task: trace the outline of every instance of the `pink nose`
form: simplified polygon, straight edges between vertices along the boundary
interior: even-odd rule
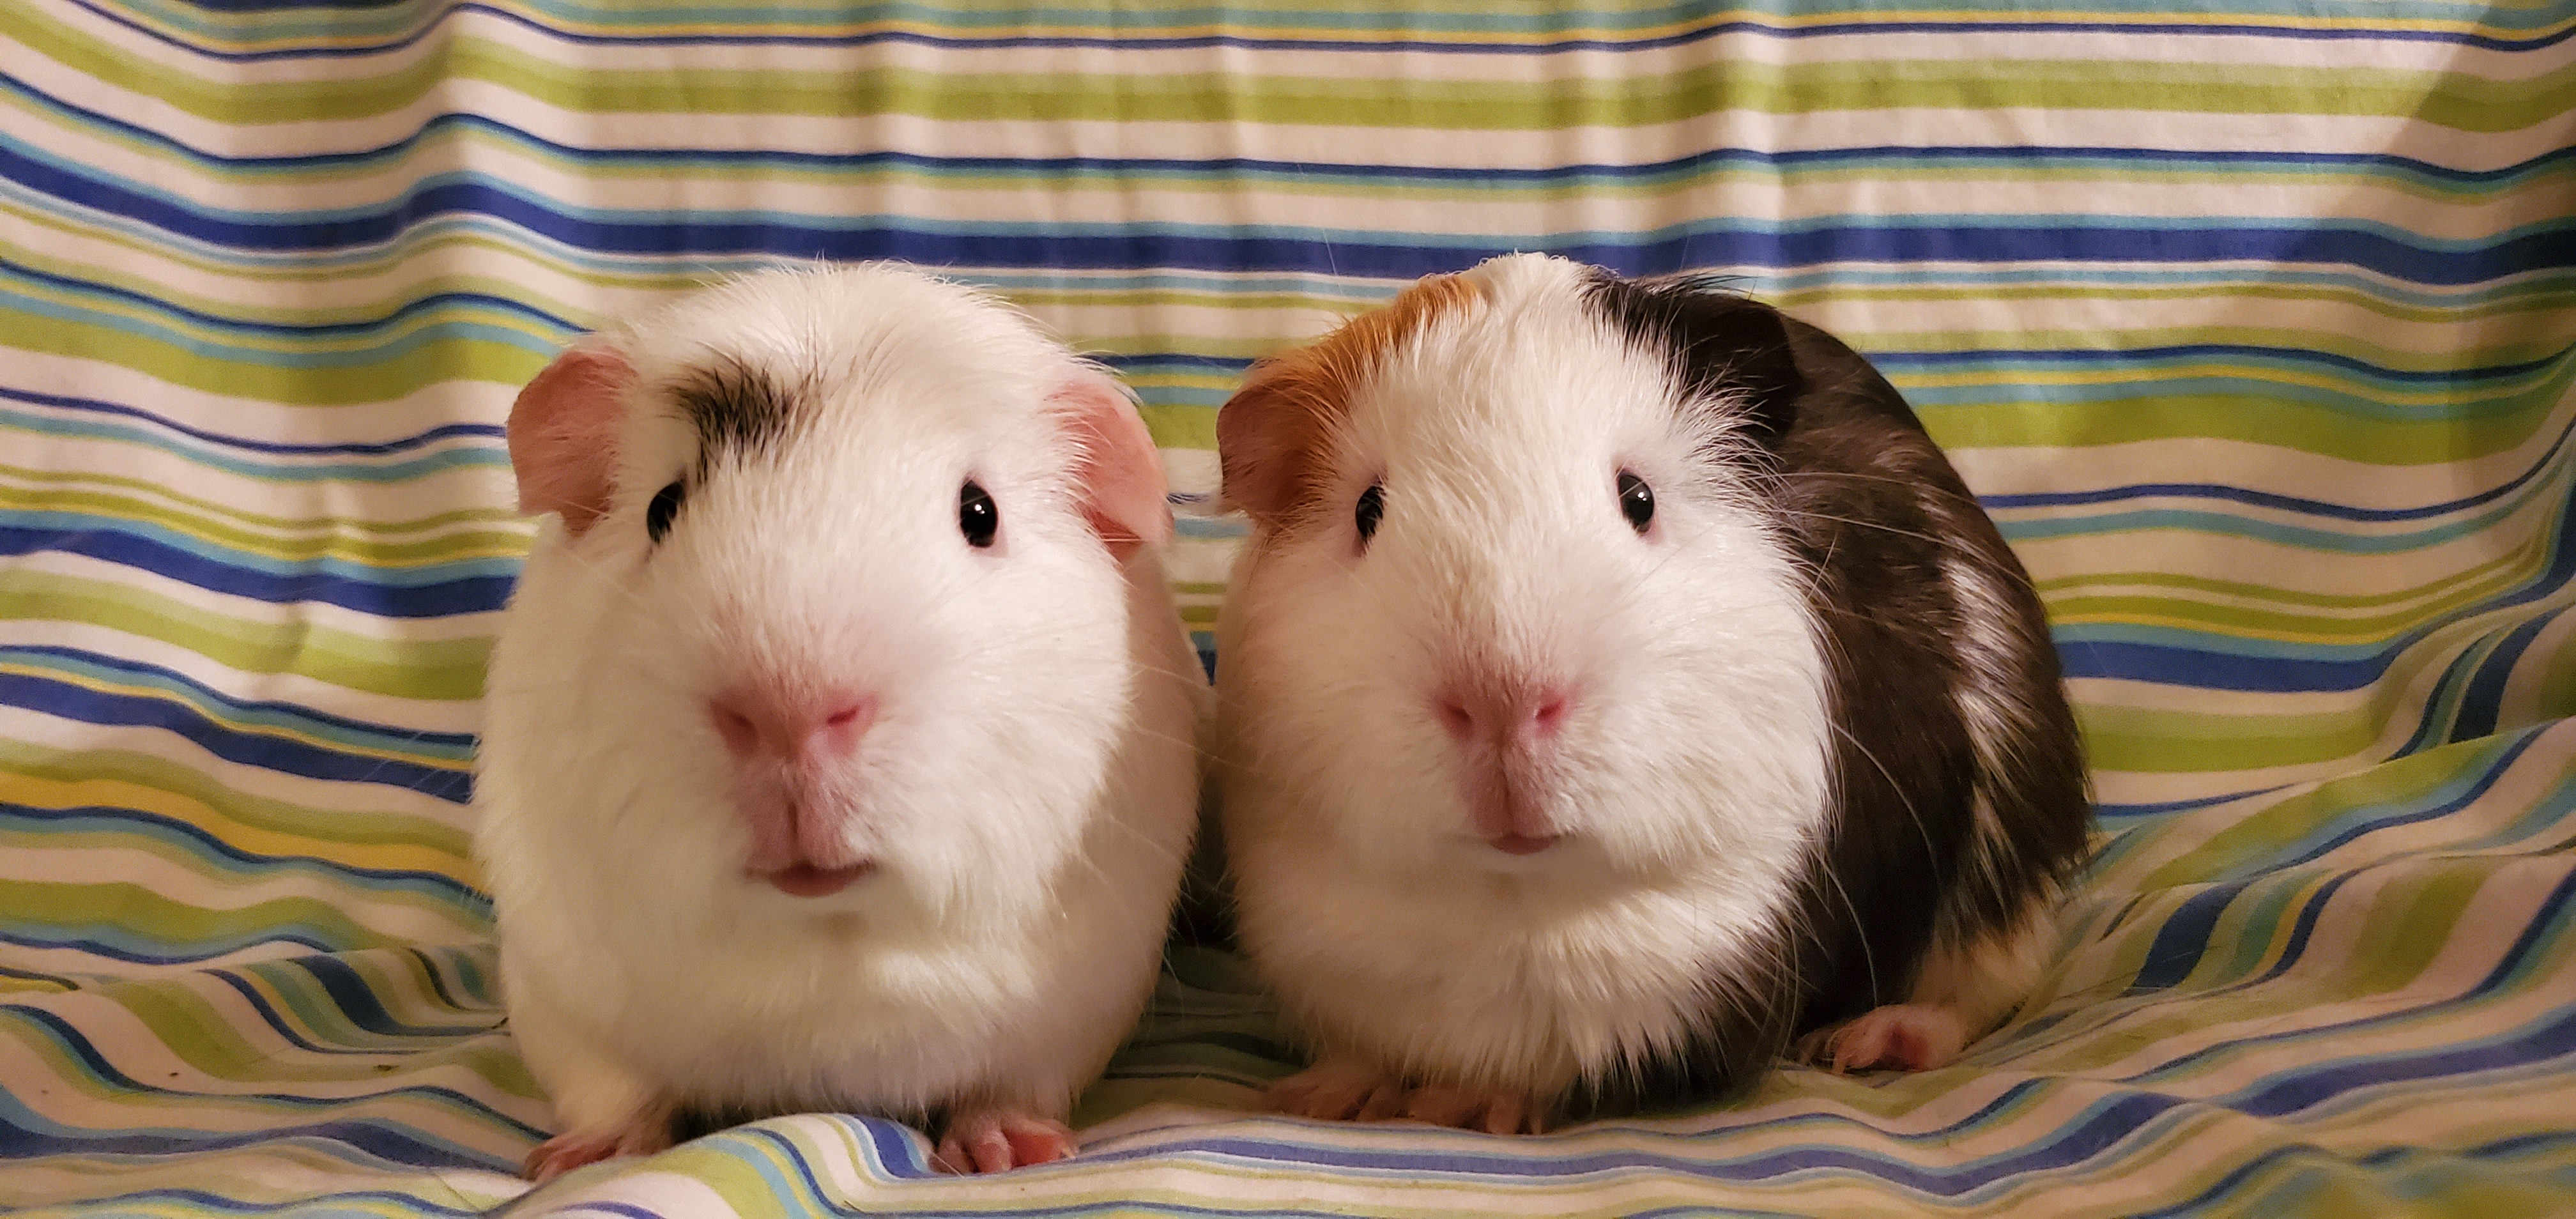
[[[1548,683],[1464,681],[1448,683],[1433,699],[1438,718],[1450,735],[1461,744],[1484,740],[1500,745],[1535,746],[1555,737],[1575,702],[1573,692],[1565,686]]]
[[[737,689],[709,698],[709,715],[730,752],[738,758],[767,757],[791,761],[824,761],[852,754],[876,718],[878,706],[875,696],[844,690],[826,690],[811,698],[786,697],[776,691]]]

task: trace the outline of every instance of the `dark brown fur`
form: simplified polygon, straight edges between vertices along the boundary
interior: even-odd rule
[[[1589,1087],[1576,1109],[1621,1109],[1709,1098],[1748,1083],[1800,1033],[1906,1000],[1934,943],[1960,948],[2010,928],[2073,876],[2086,851],[2090,812],[2080,745],[2041,604],[2023,568],[1900,395],[1864,358],[1827,334],[1699,278],[1625,281],[1603,272],[1592,281],[1592,300],[1634,344],[1667,357],[1685,410],[1726,412],[1732,433],[1755,441],[1753,457],[1736,448],[1709,458],[1749,463],[1775,527],[1808,575],[1808,600],[1824,644],[1835,747],[1830,763],[1832,813],[1825,844],[1803,880],[1800,906],[1779,947],[1788,967],[1758,977],[1715,980],[1703,1034],[1677,1055]],[[1941,564],[1946,557],[1984,570],[2012,607],[1994,651],[1966,647],[1967,620]],[[1979,690],[2008,714],[2015,743],[2002,767],[1981,765],[1958,698]],[[1981,795],[1994,811],[1995,833],[1980,836],[1974,810]]]
[[[727,355],[682,374],[668,390],[668,396],[685,414],[699,436],[699,473],[703,474],[716,454],[728,451],[756,452],[786,433],[794,412],[793,394],[766,371]]]

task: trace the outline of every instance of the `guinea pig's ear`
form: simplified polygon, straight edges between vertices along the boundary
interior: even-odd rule
[[[1328,427],[1330,412],[1316,408],[1317,395],[1329,392],[1305,350],[1263,360],[1251,369],[1242,385],[1221,407],[1217,424],[1223,499],[1229,507],[1244,512],[1265,528],[1280,528],[1304,494],[1318,434]]]
[[[623,391],[633,377],[632,367],[621,353],[596,338],[586,338],[562,353],[519,392],[507,422],[507,445],[518,484],[520,510],[526,514],[559,513],[568,532],[578,537],[609,510]]]
[[[1107,373],[1086,366],[1076,372],[1049,397],[1081,454],[1079,483],[1084,513],[1114,557],[1123,562],[1141,546],[1160,544],[1174,531],[1165,473],[1150,433],[1125,389]]]

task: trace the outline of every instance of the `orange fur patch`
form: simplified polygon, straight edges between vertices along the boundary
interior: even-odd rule
[[[1480,287],[1460,274],[1428,276],[1401,292],[1386,305],[1353,318],[1314,343],[1267,357],[1253,365],[1243,384],[1221,409],[1217,427],[1224,497],[1228,504],[1249,514],[1265,533],[1290,527],[1318,506],[1328,480],[1334,443],[1349,414],[1351,395],[1382,365],[1389,353],[1438,317],[1472,308],[1483,298]]]

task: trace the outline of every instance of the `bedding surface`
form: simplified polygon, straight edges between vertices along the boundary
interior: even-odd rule
[[[1565,7],[1525,3],[886,4],[0,0],[0,1206],[38,1215],[515,1214],[2158,1214],[2576,1214],[2576,535],[2576,8],[2544,0],[2108,0]],[[1174,578],[1195,627],[1211,622],[1240,523],[1215,513],[1214,411],[1248,361],[1432,273],[1514,249],[1550,249],[1635,274],[1704,267],[1851,340],[1905,390],[2036,575],[2072,677],[2102,802],[2101,859],[2032,1004],[1951,1069],[1847,1078],[1787,1067],[1741,1102],[1518,1139],[1264,1117],[1253,1101],[1296,1057],[1237,958],[1177,949],[1149,1018],[1080,1111],[1086,1152],[1070,1163],[974,1181],[936,1177],[916,1131],[859,1116],[781,1117],[526,1195],[513,1170],[550,1119],[504,1028],[466,809],[482,662],[532,526],[517,516],[500,425],[515,389],[583,327],[713,276],[788,259],[907,258],[1004,292],[1134,383],[1178,485]]]

